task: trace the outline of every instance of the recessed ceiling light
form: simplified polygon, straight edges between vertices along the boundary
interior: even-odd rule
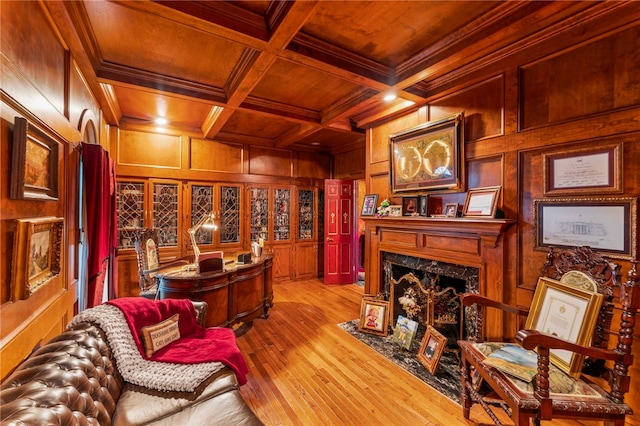
[[[388,93],[382,99],[386,102],[394,101],[392,100],[396,99],[396,94],[392,92]]]
[[[154,119],[154,123],[158,125],[166,125],[168,124],[168,120],[166,118],[162,117],[158,117]]]

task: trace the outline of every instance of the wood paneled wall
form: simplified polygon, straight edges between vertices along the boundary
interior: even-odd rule
[[[621,17],[622,10],[616,10],[611,15],[584,22],[576,21],[563,32],[540,39],[539,43],[519,49],[501,59],[465,75],[448,76],[440,86],[431,88],[430,102],[414,109],[401,116],[374,124],[368,129],[366,155],[366,185],[368,193],[378,193],[381,199],[390,198],[394,204],[401,204],[401,194],[391,194],[389,182],[389,134],[463,111],[465,115],[464,146],[467,177],[466,188],[502,185],[502,192],[499,206],[508,218],[516,219],[518,224],[509,230],[503,242],[509,255],[505,266],[505,282],[495,284],[504,288],[504,301],[528,307],[546,252],[534,249],[533,233],[534,227],[533,200],[547,198],[544,192],[542,155],[597,147],[604,144],[621,143],[623,153],[624,193],[599,195],[598,197],[637,197],[640,193],[640,70],[640,23],[637,19],[633,22]],[[456,202],[464,204],[466,193],[432,192],[442,204]],[[513,336],[517,324],[504,324],[504,336]],[[571,199],[582,200],[594,197],[585,192],[572,195]],[[617,259],[624,274],[629,268],[629,261]],[[637,247],[637,223],[633,223],[634,241]]]
[[[1,247],[0,262],[0,378],[6,377],[37,345],[50,339],[62,331],[75,312],[76,298],[78,232],[77,227],[77,169],[79,162],[79,151],[73,148],[81,139],[81,130],[89,118],[93,118],[95,127],[100,133],[105,130],[100,123],[100,109],[73,60],[46,10],[40,2],[2,2],[1,46],[0,135],[0,230]],[[62,246],[61,273],[25,300],[11,300],[12,270],[12,253],[14,240],[15,220],[21,218],[34,218],[46,216],[63,217],[65,225]],[[54,201],[13,200],[9,198],[10,181],[14,171],[11,164],[14,117],[26,118],[30,124],[49,135],[59,144],[58,169],[59,199]]]

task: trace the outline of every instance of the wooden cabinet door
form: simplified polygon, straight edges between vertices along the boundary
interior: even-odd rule
[[[310,243],[302,243],[300,242],[295,244],[295,254],[294,256],[295,260],[294,264],[295,270],[295,279],[298,280],[314,278],[317,276],[317,243],[314,242]]]

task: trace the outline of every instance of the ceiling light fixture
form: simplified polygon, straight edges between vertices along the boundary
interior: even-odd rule
[[[162,117],[158,117],[154,119],[154,123],[158,125],[166,125],[168,124],[168,120],[166,118]]]
[[[390,92],[385,95],[384,94],[383,100],[386,102],[390,102],[396,99],[396,94],[392,92]]]

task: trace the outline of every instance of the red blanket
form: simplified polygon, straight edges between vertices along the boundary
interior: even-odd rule
[[[180,333],[180,339],[159,350],[147,359],[153,361],[185,364],[194,363],[221,362],[230,367],[235,373],[241,386],[246,382],[247,364],[242,354],[236,344],[234,332],[230,329],[217,327],[204,328],[197,323],[195,309],[190,300],[186,299],[169,299],[154,301],[140,297],[123,297],[106,302],[117,307],[123,312],[137,346],[143,358],[147,358],[141,336],[141,328],[157,324],[177,313],[180,314],[178,325]]]

